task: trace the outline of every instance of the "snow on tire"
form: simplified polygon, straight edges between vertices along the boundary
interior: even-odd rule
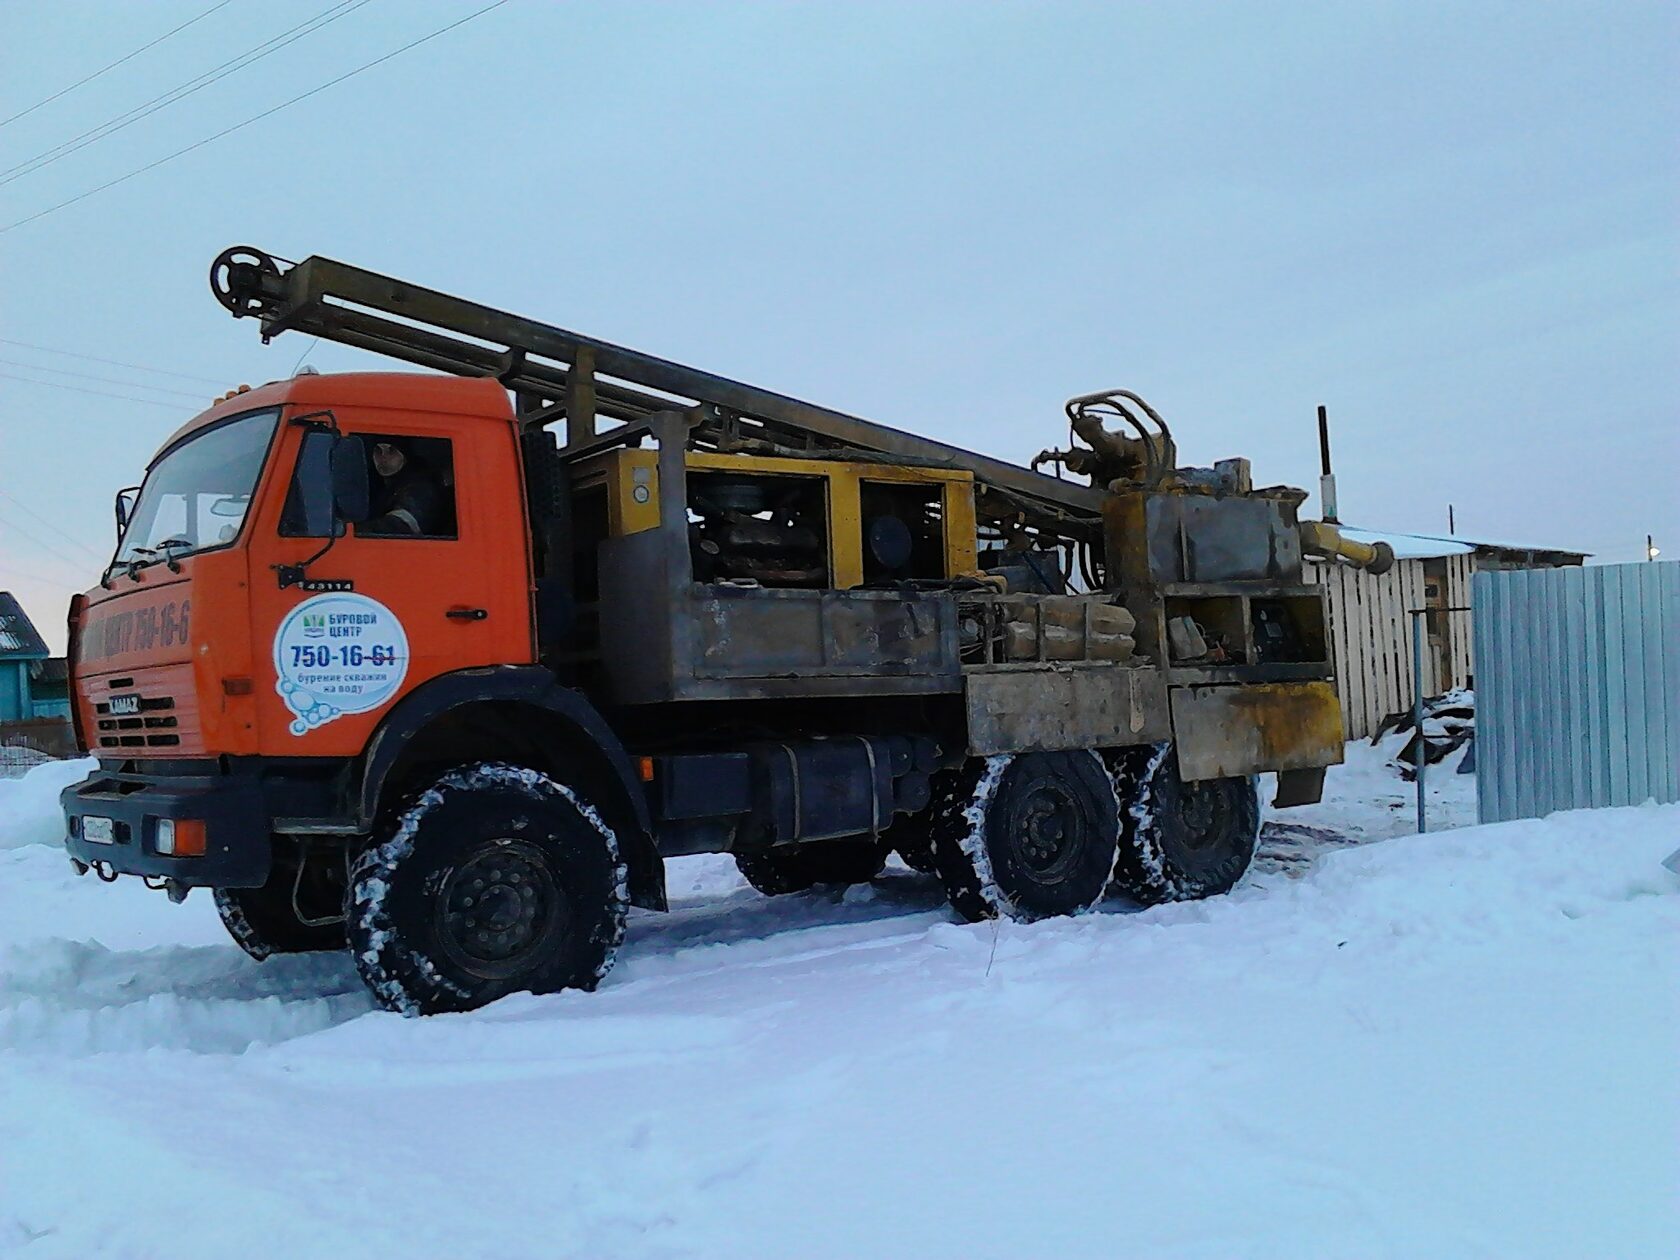
[[[1117,802],[1109,775],[1097,753],[1077,751],[1008,754],[973,760],[943,781],[931,807],[929,827],[935,865],[953,909],[971,922],[999,916],[1025,921],[1089,910],[1107,891],[1114,863],[1119,826]]]
[[[1121,834],[1113,881],[1113,889],[1145,905],[1207,897],[1228,892],[1242,877],[1252,860],[1260,829],[1260,809],[1255,780],[1243,776],[1186,783],[1180,776],[1171,743],[1114,750],[1104,755],[1120,804]]]
[[[364,981],[382,1006],[409,1015],[472,1009],[512,992],[594,987],[607,972],[622,938],[629,904],[628,873],[614,832],[575,790],[535,770],[497,763],[480,763],[446,773],[400,815],[390,836],[363,853],[352,868],[348,904],[348,931],[353,958]]]

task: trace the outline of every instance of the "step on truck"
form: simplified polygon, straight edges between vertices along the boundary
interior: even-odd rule
[[[98,584],[71,601],[70,648],[76,738],[99,767],[63,793],[69,855],[81,873],[137,876],[178,900],[207,887],[235,941],[252,955],[346,948],[379,1004],[408,1014],[474,1008],[510,992],[594,987],[609,968],[632,906],[664,910],[666,857],[723,852],[766,895],[873,880],[892,854],[941,883],[958,916],[1026,920],[1085,911],[1111,893],[1147,903],[1226,892],[1250,864],[1259,827],[1256,775],[1276,771],[1278,806],[1315,801],[1343,743],[1323,597],[1302,575],[1305,552],[1379,568],[1391,558],[1296,517],[1302,491],[1252,487],[1246,460],[1180,468],[1169,427],[1137,394],[1115,389],[1068,402],[1069,445],[1023,467],[317,256],[296,264],[244,247],[219,256],[210,275],[217,300],[270,339],[286,331],[380,352],[426,371],[296,376],[228,393],[165,440],[138,488],[117,496],[118,545]]]

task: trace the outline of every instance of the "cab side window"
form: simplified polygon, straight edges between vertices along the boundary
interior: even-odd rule
[[[402,538],[453,539],[458,537],[452,447],[449,439],[363,432],[361,436],[369,462],[372,517],[352,529],[359,538]]]

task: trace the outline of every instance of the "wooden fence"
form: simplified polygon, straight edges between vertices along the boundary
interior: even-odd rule
[[[1411,610],[1428,606],[1427,585],[1433,580],[1443,585],[1434,602],[1441,608],[1469,606],[1474,556],[1456,555],[1433,560],[1402,559],[1380,577],[1343,564],[1309,564],[1309,577],[1326,587],[1332,651],[1340,692],[1346,739],[1368,738],[1386,716],[1411,707],[1413,670]],[[1423,682],[1426,697],[1469,684],[1473,675],[1472,639],[1470,613],[1440,613],[1435,625],[1436,637],[1425,651]]]

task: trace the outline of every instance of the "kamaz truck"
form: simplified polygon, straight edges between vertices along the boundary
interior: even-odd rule
[[[474,1008],[510,992],[594,987],[610,966],[631,906],[665,909],[665,858],[723,852],[766,895],[872,880],[892,855],[940,882],[958,916],[1025,920],[1084,912],[1112,893],[1146,903],[1223,893],[1244,874],[1260,829],[1256,775],[1276,771],[1280,807],[1315,800],[1343,742],[1322,594],[1302,576],[1305,551],[1379,567],[1389,559],[1297,518],[1302,491],[1252,487],[1246,460],[1180,468],[1168,426],[1137,394],[1117,389],[1067,403],[1070,444],[1023,467],[317,256],[296,264],[240,247],[215,260],[211,288],[233,316],[257,320],[265,341],[287,331],[377,351],[422,371],[296,376],[227,394],[165,439],[138,489],[119,494],[117,551],[97,584],[71,602],[70,655],[76,737],[99,768],[63,793],[69,855],[81,873],[139,877],[177,900],[206,887],[235,941],[252,955],[346,948],[379,1004],[409,1014]]]

